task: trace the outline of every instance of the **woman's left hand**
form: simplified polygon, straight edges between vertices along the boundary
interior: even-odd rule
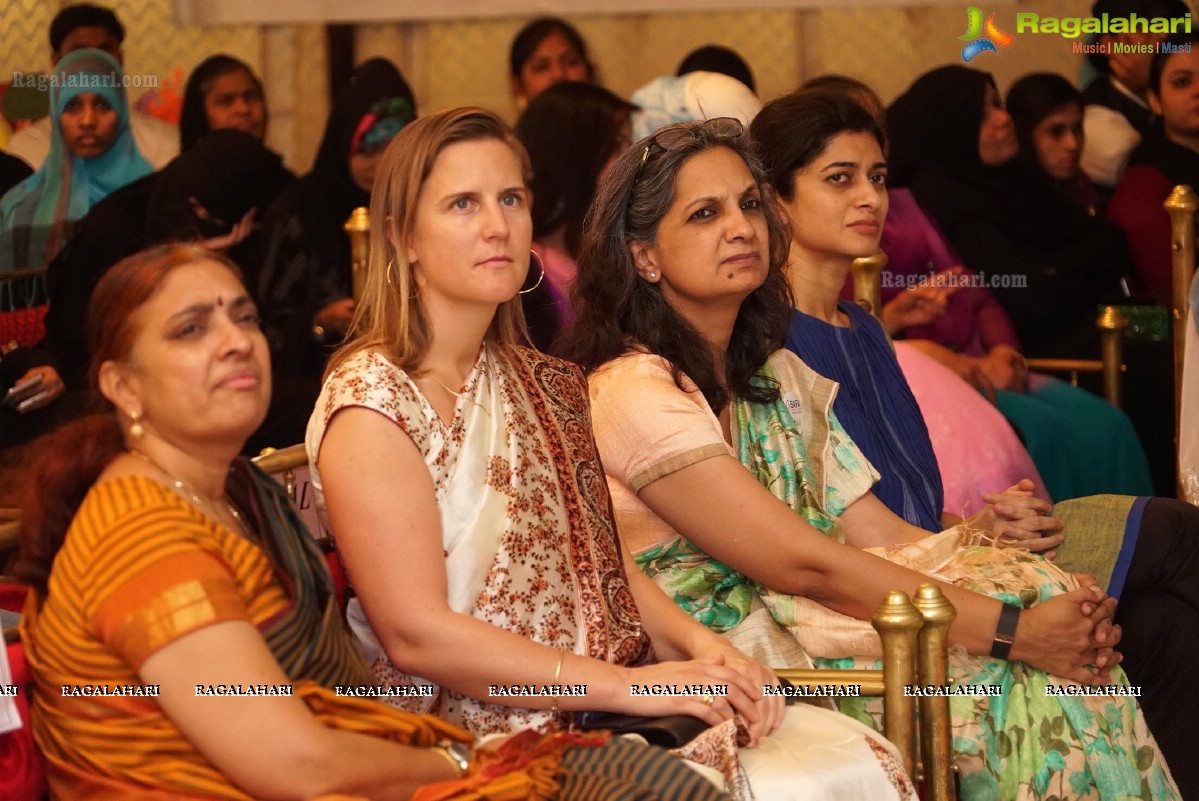
[[[248,238],[253,231],[254,224],[257,208],[251,208],[239,221],[232,226],[229,232],[223,235],[207,239],[201,244],[208,249],[216,251],[229,249]]]
[[[1004,540],[1013,546],[1033,552],[1044,552],[1044,557],[1052,559],[1057,553],[1051,550],[1064,542],[1064,535],[1057,533],[1065,526],[1060,519],[1052,516],[1052,505],[1034,495],[1035,486],[1031,480],[1025,479],[1001,493],[984,493],[983,498],[990,506],[969,520],[971,525],[990,529],[997,541]]]
[[[995,388],[1020,393],[1026,392],[1028,387],[1028,374],[1027,363],[1023,355],[1007,344],[999,344],[992,348],[986,357],[980,359],[980,364]]]
[[[746,721],[750,736],[749,746],[754,746],[781,724],[785,710],[785,698],[780,695],[764,695],[763,688],[768,685],[775,686],[780,682],[773,670],[761,663],[750,659],[725,641],[718,648],[718,653],[696,654],[699,659],[719,659],[724,666],[737,672],[744,679],[740,683],[744,692],[740,694],[730,694],[729,701],[735,712],[739,713]]]

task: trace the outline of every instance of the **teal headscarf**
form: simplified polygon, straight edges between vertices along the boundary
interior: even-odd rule
[[[129,112],[122,69],[111,56],[101,50],[83,49],[71,53],[60,61],[53,72],[50,89],[51,143],[49,154],[39,170],[7,193],[0,201],[0,272],[43,267],[59,252],[70,232],[69,224],[82,218],[92,206],[114,191],[151,172],[152,168],[137,148],[129,128]],[[95,158],[85,159],[71,152],[64,140],[59,120],[71,100],[83,93],[93,93],[105,99],[117,113],[118,135],[109,149]]]

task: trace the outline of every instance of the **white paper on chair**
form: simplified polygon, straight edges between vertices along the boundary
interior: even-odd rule
[[[1185,322],[1185,355],[1182,382],[1179,439],[1179,478],[1184,500],[1199,506],[1199,333],[1195,319],[1196,310],[1192,309]]]
[[[15,699],[10,693],[15,692],[10,665],[8,659],[7,648],[0,647],[0,734],[19,729],[23,726]]]

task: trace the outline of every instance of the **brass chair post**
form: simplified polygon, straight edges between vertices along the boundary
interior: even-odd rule
[[[365,285],[369,252],[370,215],[367,207],[356,207],[343,227],[350,237],[351,249],[352,293],[355,302],[360,302]]]
[[[881,272],[888,262],[888,258],[884,252],[880,250],[868,257],[861,257],[854,260],[851,267],[854,286],[854,296],[857,303],[870,313],[877,317],[881,317]]]
[[[1191,279],[1195,270],[1195,215],[1199,208],[1199,198],[1189,185],[1177,185],[1163,204],[1171,219],[1172,291],[1171,314],[1173,325],[1174,363],[1174,401],[1176,444],[1177,446],[1181,419],[1181,395],[1186,335],[1185,328]],[[1177,497],[1186,498],[1179,484]]]
[[[920,737],[925,784],[931,801],[952,801],[956,796],[952,773],[949,708],[949,698],[943,695],[931,694],[920,696]],[[935,584],[925,584],[918,589],[913,602],[924,620],[919,636],[919,668],[921,683],[942,687],[948,686],[948,667],[947,652],[949,627],[956,615],[956,610]]]
[[[1095,323],[1100,330],[1105,398],[1114,406],[1119,407],[1121,399],[1121,373],[1123,369],[1123,333],[1128,324],[1127,320],[1116,306],[1106,306]]]
[[[919,634],[924,619],[906,593],[896,590],[888,594],[883,604],[873,615],[871,622],[882,641],[884,657],[884,734],[898,749],[905,769],[912,776],[916,776],[916,739],[914,709],[910,697],[905,696],[905,689],[916,682],[915,669]]]
[[[297,482],[295,472],[296,468],[308,465],[306,449],[302,443],[281,449],[264,448],[260,455],[253,459],[254,464],[268,474],[282,474],[285,490],[292,501],[297,503]]]

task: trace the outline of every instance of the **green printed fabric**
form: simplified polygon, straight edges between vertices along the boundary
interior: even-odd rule
[[[967,801],[1052,801],[1056,799],[1176,799],[1180,797],[1133,697],[1066,696],[1047,692],[1072,683],[1020,663],[966,655],[960,648],[950,653],[950,676],[956,683],[1000,686],[1002,693],[995,697],[951,696],[952,747],[961,776],[961,798]],[[810,369],[796,358],[780,359],[776,353],[764,374],[780,382],[783,398],[774,404],[737,403],[736,418],[739,459],[775,494],[820,531],[839,538],[836,516],[861,495],[850,473],[869,469],[829,412],[823,425],[811,420],[813,409],[827,408],[822,397],[806,390],[818,386]],[[956,549],[926,574],[1026,608],[1075,587],[1072,578],[1052,563],[1024,552],[954,542]],[[774,617],[805,645],[804,624],[816,618],[847,631],[866,625],[822,609],[820,618],[810,616],[811,602],[759,588]],[[817,651],[807,646],[819,668],[878,668],[877,654],[861,655]],[[880,699],[843,699],[841,709],[882,731]],[[880,550],[880,555],[906,566],[921,569],[918,545]],[[1115,683],[1127,686],[1127,676],[1118,668],[1111,672]],[[823,630],[813,641],[829,642]],[[946,542],[946,533],[930,537]]]

